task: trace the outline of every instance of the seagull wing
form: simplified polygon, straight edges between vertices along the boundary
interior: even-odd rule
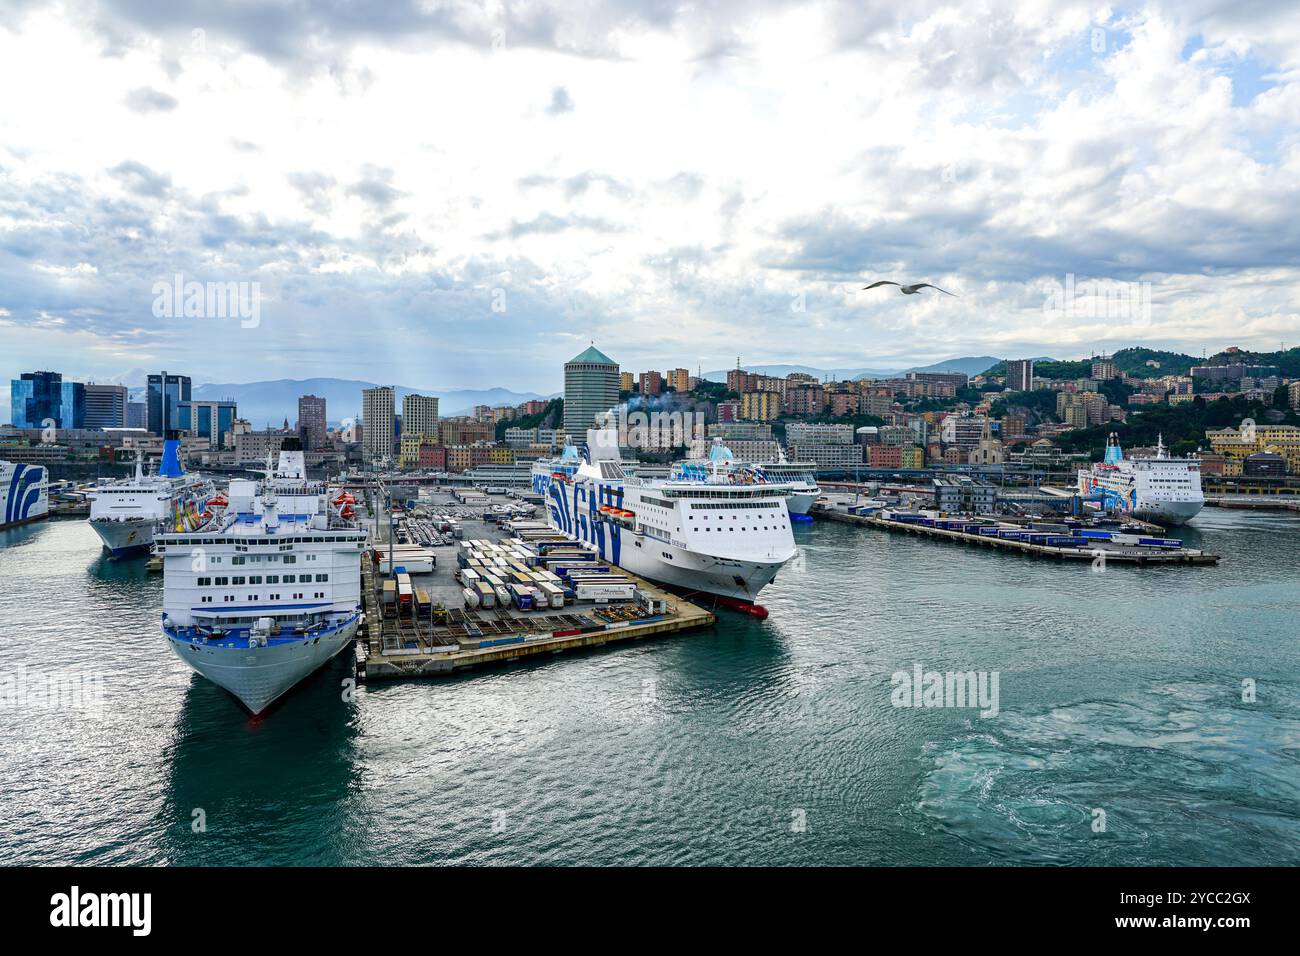
[[[954,294],[949,292],[929,283],[921,283],[908,287],[915,290],[917,290],[924,288],[932,288],[951,296],[955,297]]]
[[[899,286],[900,283],[888,280],[880,280],[862,288],[863,291],[886,285],[892,285]]]

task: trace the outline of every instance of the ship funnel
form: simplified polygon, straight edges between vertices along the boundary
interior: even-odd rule
[[[1116,464],[1123,460],[1122,450],[1119,444],[1116,433],[1111,433],[1108,439],[1104,458],[1104,462],[1108,464]]]
[[[733,460],[734,456],[730,448],[722,444],[721,439],[715,438],[714,443],[710,450],[709,457],[711,461],[726,461]]]
[[[164,477],[172,478],[181,476],[183,472],[180,461],[179,452],[180,442],[175,439],[168,439],[164,441],[163,453],[159,468],[159,474]]]

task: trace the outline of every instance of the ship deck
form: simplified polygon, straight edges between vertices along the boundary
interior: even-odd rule
[[[167,636],[183,641],[198,641],[209,646],[237,648],[248,648],[251,628],[242,626],[224,626],[218,629],[190,626],[164,626],[163,631]],[[309,628],[284,630],[267,637],[267,645],[271,647],[292,644],[321,637],[334,633],[347,625],[352,618],[348,617],[332,622],[328,625]]]

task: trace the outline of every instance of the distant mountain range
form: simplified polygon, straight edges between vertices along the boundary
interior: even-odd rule
[[[287,417],[291,424],[297,421],[297,403],[300,396],[310,394],[326,398],[328,420],[333,424],[361,413],[362,390],[376,385],[367,381],[330,378],[313,378],[304,380],[285,379],[244,383],[209,383],[193,386],[192,395],[195,400],[232,400],[237,403],[239,416],[248,420],[256,428],[279,427]],[[516,405],[528,400],[551,397],[529,392],[521,393],[502,388],[450,390],[395,386],[397,410],[400,414],[403,395],[414,393],[439,397],[441,417],[470,413],[475,405]],[[131,389],[131,400],[144,401],[145,387],[140,385]],[[131,373],[127,373],[120,384],[130,384]]]
[[[797,373],[809,374],[821,380],[828,379],[838,381],[862,378],[885,378],[901,376],[909,372],[958,372],[973,376],[982,373],[1004,360],[990,356],[968,356],[948,359],[927,366],[914,366],[898,369],[862,368],[840,368],[830,369],[796,365],[754,365],[744,366],[745,370],[761,374],[782,377]],[[704,379],[712,381],[725,382],[729,369],[704,373]],[[1035,359],[1035,361],[1052,361],[1049,359]]]

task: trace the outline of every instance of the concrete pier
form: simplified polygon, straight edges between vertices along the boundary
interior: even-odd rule
[[[900,532],[958,543],[973,544],[992,549],[1066,561],[1098,561],[1138,565],[1213,565],[1218,563],[1219,556],[1193,549],[1169,549],[1120,545],[1110,541],[1098,540],[1085,547],[1058,547],[940,528],[929,527],[873,516],[853,515],[833,508],[817,507],[812,512],[816,518],[872,527],[891,532]]]
[[[1300,512],[1300,497],[1272,496],[1227,495],[1223,496],[1206,496],[1205,506],[1229,509],[1282,511],[1286,510]]]
[[[635,602],[569,604],[563,608],[523,611],[513,608],[469,609],[462,606],[461,587],[455,580],[457,547],[451,546],[429,547],[437,563],[432,574],[412,574],[413,588],[427,592],[435,605],[433,616],[423,620],[407,612],[385,618],[382,603],[382,574],[368,556],[362,559],[362,595],[367,617],[355,643],[358,678],[367,681],[448,676],[471,668],[660,637],[710,626],[717,620],[714,614],[627,572],[622,572],[657,604],[662,603],[663,613],[649,614]],[[462,518],[465,539],[500,540],[502,536],[494,525],[477,518]],[[462,513],[472,509],[438,497],[434,507]],[[382,551],[387,532],[386,522],[379,522],[376,547]]]

